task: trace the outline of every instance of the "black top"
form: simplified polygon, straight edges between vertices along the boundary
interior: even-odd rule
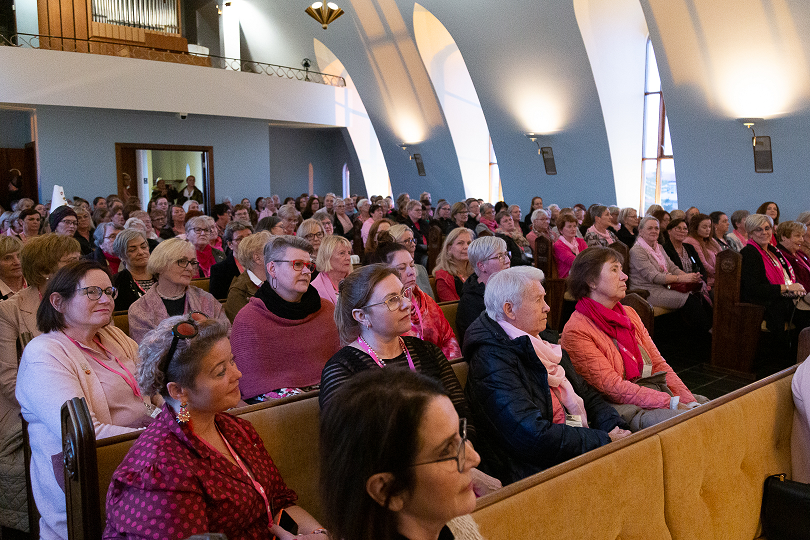
[[[532,265],[523,256],[523,251],[511,236],[501,233],[496,233],[495,236],[504,240],[507,245],[507,251],[511,252],[510,263],[511,267],[526,265]]]
[[[90,238],[89,240],[85,238],[77,231],[74,234],[74,238],[80,243],[81,253],[83,257],[91,254],[96,247],[94,243],[94,235],[93,237],[94,230],[90,230]]]
[[[262,301],[270,312],[281,318],[289,320],[301,320],[319,311],[321,307],[321,299],[316,289],[311,284],[303,295],[300,302],[289,302],[280,297],[272,287],[268,281],[264,281],[254,296]]]
[[[690,260],[692,265],[692,270],[689,272],[698,272],[702,275],[704,282],[707,278],[707,273],[694,246],[690,244],[682,243],[687,255]],[[667,241],[663,246],[665,252],[675,265],[682,270],[686,272],[687,271],[684,267],[683,262],[671,242]]]
[[[416,371],[440,381],[454,405],[459,416],[468,419],[468,432],[470,439],[474,439],[475,430],[461,386],[451,366],[438,346],[414,337],[407,336],[402,338],[411,355]],[[339,387],[355,374],[370,369],[380,369],[371,356],[365,352],[351,346],[344,346],[326,364],[322,372],[319,399],[320,408],[325,407]],[[406,355],[402,353],[395,358],[383,360],[387,369],[409,369]]]
[[[441,530],[439,536],[437,540],[455,540],[455,538],[448,526],[444,526]],[[395,540],[409,540],[408,538],[400,534],[397,534]]]
[[[432,223],[439,227],[442,231],[442,235],[448,235],[453,229],[458,228],[454,221],[446,218],[438,218],[434,220],[433,219]]]
[[[112,284],[118,291],[118,295],[115,301],[115,311],[126,311],[137,300],[144,295],[147,289],[143,289],[137,284],[129,270],[124,268],[122,264],[122,269],[112,277]]]
[[[631,233],[627,227],[622,226],[616,233],[619,240],[625,244],[628,248],[632,248],[637,238],[638,234],[638,230],[636,229]]]
[[[186,295],[176,300],[168,300],[161,297],[161,299],[167,311],[168,316],[179,316],[184,315],[185,311]]]
[[[209,293],[217,299],[227,299],[228,291],[233,279],[241,275],[233,254],[231,250],[224,260],[213,265],[210,270]]]
[[[465,333],[467,329],[485,310],[484,296],[485,288],[485,284],[479,282],[477,274],[473,273],[466,281],[463,286],[457,310],[456,318],[457,338],[460,347],[463,347]]]

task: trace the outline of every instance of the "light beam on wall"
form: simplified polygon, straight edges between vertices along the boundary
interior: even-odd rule
[[[512,103],[515,104],[514,114],[523,126],[525,131],[545,135],[554,133],[563,129],[567,120],[568,99],[557,90],[541,83],[537,86],[527,85],[514,91]]]

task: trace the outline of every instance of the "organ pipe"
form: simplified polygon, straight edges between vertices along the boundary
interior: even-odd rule
[[[172,0],[91,0],[92,21],[173,33],[179,33],[177,6],[176,1]]]

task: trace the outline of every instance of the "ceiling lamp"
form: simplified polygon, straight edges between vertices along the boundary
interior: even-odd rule
[[[344,11],[332,2],[315,2],[304,11],[308,14],[322,25],[323,29],[327,29],[328,24],[329,24],[344,14]]]

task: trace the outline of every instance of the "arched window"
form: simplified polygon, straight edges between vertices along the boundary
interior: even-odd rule
[[[642,190],[641,194],[642,212],[653,203],[659,204],[668,210],[678,208],[675,168],[670,134],[659,73],[651,40],[647,38],[644,104],[644,127],[642,157]]]

